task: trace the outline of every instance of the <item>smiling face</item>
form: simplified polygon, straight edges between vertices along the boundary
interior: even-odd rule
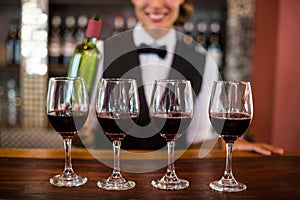
[[[133,5],[134,3],[135,11],[136,15],[139,20],[141,24],[144,28],[151,28],[146,30],[155,38],[160,37],[165,34],[169,30],[162,30],[158,31],[158,29],[154,30],[152,28],[167,29],[168,29],[172,28],[174,23],[177,19],[178,18],[180,5],[185,1],[183,0],[132,0]]]

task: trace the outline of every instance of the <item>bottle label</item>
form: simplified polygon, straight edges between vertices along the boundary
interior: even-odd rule
[[[98,38],[100,31],[102,22],[101,24],[101,21],[90,19],[88,23],[87,29],[86,32],[86,37],[89,37]]]

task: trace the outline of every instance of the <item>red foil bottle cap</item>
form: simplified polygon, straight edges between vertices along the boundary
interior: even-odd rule
[[[87,29],[86,32],[86,37],[89,37],[98,38],[100,31],[102,22],[97,20],[90,19],[88,23]]]

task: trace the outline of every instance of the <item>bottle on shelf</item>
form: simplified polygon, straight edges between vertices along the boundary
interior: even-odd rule
[[[125,29],[125,20],[121,15],[117,15],[114,17],[113,24],[113,30],[111,35],[113,36],[118,34],[124,31]]]
[[[210,29],[209,44],[207,52],[215,62],[219,68],[222,68],[222,62],[223,54],[220,43],[220,35],[221,27],[219,22],[212,22],[210,25]]]
[[[77,19],[77,29],[75,33],[76,44],[81,44],[83,41],[85,37],[85,33],[88,22],[88,17],[85,15],[80,15]]]
[[[184,34],[184,38],[183,39],[186,45],[187,43],[188,45],[192,43],[193,39],[193,35],[194,25],[192,22],[186,22],[183,27]]]
[[[51,22],[51,27],[49,43],[49,63],[52,64],[60,64],[62,59],[62,43],[61,39],[62,35],[62,30],[61,26],[62,24],[62,20],[60,16],[58,15],[56,15],[52,17]]]
[[[67,16],[65,20],[65,28],[63,36],[63,46],[62,51],[63,61],[62,61],[65,66],[69,66],[74,50],[76,46],[75,39],[75,30],[76,20],[74,16]]]
[[[68,75],[70,77],[81,77],[85,79],[87,88],[89,95],[91,95],[91,88],[94,84],[98,66],[101,56],[101,55],[97,48],[97,44],[101,27],[102,21],[100,16],[94,15],[88,22],[87,28],[85,34],[85,38],[82,44],[79,44],[76,48],[73,55],[69,66]]]
[[[10,78],[7,82],[7,99],[8,103],[7,112],[7,122],[9,126],[13,126],[17,125],[18,121],[19,114],[18,103],[17,101],[19,100],[18,94],[18,90],[16,78]]]
[[[17,32],[15,40],[14,55],[14,62],[16,65],[20,65],[21,61],[21,31],[19,23],[17,26]]]
[[[17,33],[18,33],[17,29],[17,25],[14,23],[13,22],[10,26],[9,32],[8,35],[6,42],[6,64],[11,65],[15,64],[15,45],[17,38]]]
[[[196,40],[198,44],[206,50],[207,50],[208,46],[208,24],[206,20],[202,20],[197,23],[197,33]]]
[[[135,16],[132,15],[128,17],[126,21],[127,30],[130,30],[134,28],[137,22],[137,20]]]

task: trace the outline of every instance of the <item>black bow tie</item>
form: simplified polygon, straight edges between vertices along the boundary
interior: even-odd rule
[[[138,47],[138,53],[140,54],[142,53],[149,54],[147,53],[156,54],[161,58],[163,59],[165,58],[167,53],[166,46],[163,46],[154,48],[147,45],[143,43]]]

